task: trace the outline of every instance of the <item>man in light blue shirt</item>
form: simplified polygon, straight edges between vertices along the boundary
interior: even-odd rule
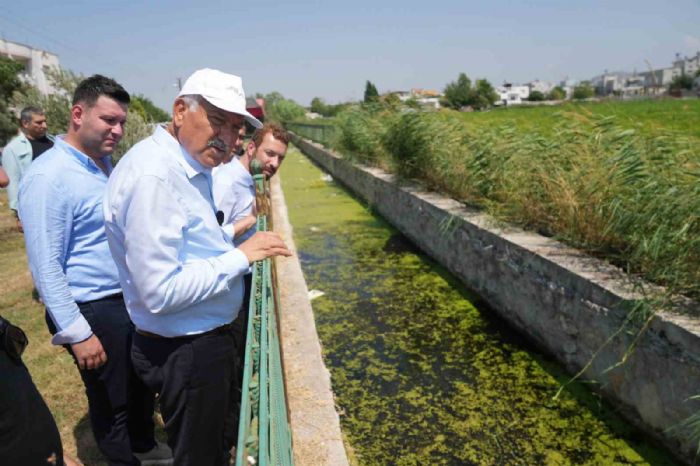
[[[236,344],[230,327],[241,305],[243,291],[242,278],[253,261],[278,255],[291,255],[283,242],[275,233],[259,232],[235,249],[231,237],[219,226],[212,197],[212,168],[220,164],[229,151],[246,119],[256,127],[262,125],[246,111],[241,78],[212,69],[204,69],[196,72],[186,81],[173,106],[173,118],[166,128],[158,127],[152,135],[135,145],[121,160],[110,179],[104,201],[105,226],[110,248],[118,268],[127,307],[136,328],[131,358],[136,372],[153,391],[160,393],[160,407],[176,465],[227,465],[238,419],[235,377],[237,371]]]
[[[141,465],[136,455],[161,451],[154,440],[153,396],[133,373],[129,357],[133,330],[122,297],[117,268],[111,256],[105,235],[102,199],[112,167],[110,157],[122,136],[130,99],[128,93],[112,79],[96,75],[81,82],[75,90],[68,132],[65,138],[58,138],[54,146],[32,164],[21,181],[19,192],[19,213],[24,226],[26,246],[32,277],[47,309],[47,322],[55,344],[64,346],[74,358],[86,388],[92,429],[99,447],[111,465]]]
[[[53,146],[54,137],[47,135],[47,121],[43,110],[39,107],[27,106],[20,113],[20,129],[18,135],[9,141],[2,153],[2,164],[9,180],[9,186],[7,187],[9,208],[14,212],[17,219],[17,225],[21,232],[21,223],[17,214],[18,193],[21,180],[28,169],[32,161],[44,152]]]

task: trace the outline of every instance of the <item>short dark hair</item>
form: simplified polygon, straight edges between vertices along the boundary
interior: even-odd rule
[[[127,106],[130,102],[130,95],[121,85],[114,80],[98,74],[85,79],[78,84],[74,93],[72,104],[83,103],[89,107],[93,106],[100,96],[107,96]]]
[[[260,146],[265,135],[271,133],[275,139],[281,142],[286,145],[290,144],[289,143],[289,136],[285,129],[280,125],[271,121],[270,123],[265,123],[262,128],[256,129],[252,137],[252,141],[255,143],[256,147]]]
[[[20,115],[20,123],[26,123],[32,121],[32,115],[44,115],[44,111],[42,108],[35,106],[26,106],[21,110]]]

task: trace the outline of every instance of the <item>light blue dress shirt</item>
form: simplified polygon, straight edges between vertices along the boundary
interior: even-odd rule
[[[202,333],[233,321],[241,305],[243,293],[242,277],[249,268],[248,259],[242,251],[234,248],[231,240],[218,225],[211,193],[211,171],[194,160],[164,128],[159,126],[152,135],[135,145],[121,160],[110,177],[104,201],[105,226],[110,248],[118,268],[126,305],[132,320],[138,329],[168,337]]]
[[[117,269],[110,253],[104,229],[102,202],[108,178],[92,159],[66,143],[59,136],[54,146],[33,162],[23,177],[19,189],[19,214],[23,224],[26,248],[33,280],[58,331],[51,341],[57,345],[83,341],[92,335],[91,328],[80,312],[76,303],[99,299],[121,291]],[[102,159],[110,171],[112,166],[108,155]]]
[[[255,204],[256,192],[254,179],[249,172],[235,156],[229,163],[221,165],[213,170],[213,196],[216,207],[224,214],[223,229],[234,236],[233,225],[253,212]],[[255,234],[258,229],[254,226],[234,240],[234,245],[238,246]]]

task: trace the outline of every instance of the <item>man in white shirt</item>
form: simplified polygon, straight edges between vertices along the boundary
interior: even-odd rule
[[[254,132],[252,139],[248,143],[243,154],[239,157],[233,156],[230,162],[225,163],[213,170],[213,189],[214,201],[217,208],[223,215],[223,227],[232,234],[236,245],[240,244],[255,233],[255,186],[250,171],[251,160],[257,160],[261,166],[265,177],[269,179],[279,168],[285,157],[289,141],[288,133],[281,126],[275,123],[268,123]]]
[[[104,201],[105,226],[111,251],[117,265],[128,311],[136,327],[131,359],[137,373],[151,390],[160,394],[160,405],[175,463],[179,465],[227,465],[237,423],[235,375],[237,371],[236,345],[231,330],[243,297],[242,277],[254,261],[290,253],[279,236],[270,232],[258,232],[237,248],[218,223],[211,191],[211,170],[227,156],[245,120],[258,128],[262,124],[246,111],[244,91],[239,77],[208,68],[196,72],[187,80],[173,106],[173,118],[166,128],[158,127],[152,135],[135,145],[122,159],[110,178]]]

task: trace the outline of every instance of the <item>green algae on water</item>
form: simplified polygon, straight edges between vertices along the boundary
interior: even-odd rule
[[[571,464],[673,464],[665,452],[652,448],[581,383],[572,383],[557,401],[551,399],[568,376],[558,364],[531,349],[521,338],[498,321],[485,306],[474,307],[475,298],[442,268],[424,256],[403,236],[367,208],[295,150],[291,150],[280,173],[298,250],[309,289],[317,289],[326,293],[312,302],[318,330],[339,407],[343,431],[361,465]]]

